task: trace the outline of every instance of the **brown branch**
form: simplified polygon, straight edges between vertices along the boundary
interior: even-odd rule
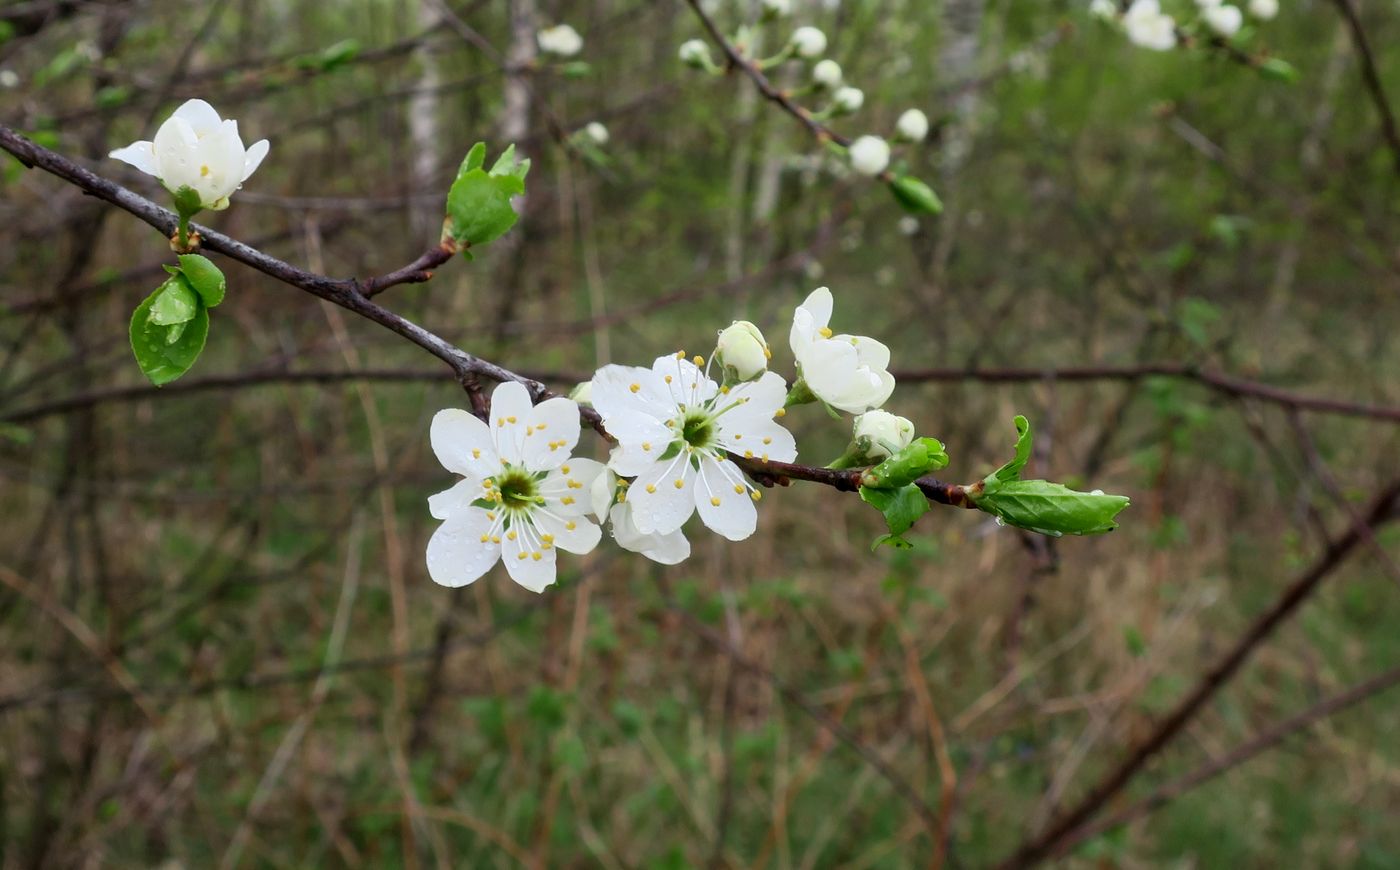
[[[1301,712],[1270,727],[1221,756],[1210,761],[1191,772],[1156,789],[1141,799],[1100,822],[1080,828],[1068,835],[1060,851],[1065,852],[1086,841],[1150,813],[1192,789],[1240,765],[1321,720],[1346,710],[1400,684],[1400,668],[1395,668],[1323,700]]]
[[[1333,0],[1333,4],[1337,7],[1346,22],[1353,45],[1359,57],[1363,82],[1379,115],[1383,134],[1395,161],[1396,171],[1400,173],[1400,133],[1397,129],[1396,120],[1379,75],[1373,53],[1356,9],[1352,0]]]
[[[1004,868],[1029,867],[1061,853],[1069,837],[1093,818],[1159,752],[1176,737],[1234,676],[1258,646],[1295,611],[1365,538],[1365,530],[1375,528],[1395,518],[1397,501],[1400,497],[1400,478],[1386,486],[1374,500],[1361,521],[1353,524],[1342,537],[1332,542],[1310,567],[1290,584],[1268,610],[1259,615],[1228,652],[1207,671],[1188,695],[1141,741],[1070,810],[1057,819],[1043,832],[1025,842],[1000,866]]]
[[[1222,394],[1238,398],[1250,398],[1295,409],[1375,419],[1400,423],[1400,407],[1373,405],[1323,397],[1298,394],[1281,388],[1182,363],[1167,362],[1125,366],[1103,365],[1054,368],[1014,367],[991,369],[963,369],[951,368],[893,371],[896,381],[903,383],[978,381],[994,383],[1054,381],[1058,383],[1109,380],[1134,381],[1149,377],[1165,377],[1194,381]]]

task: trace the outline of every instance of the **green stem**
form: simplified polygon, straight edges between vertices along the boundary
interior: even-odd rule
[[[815,402],[817,398],[812,392],[803,378],[799,376],[790,389],[786,398],[784,408]]]

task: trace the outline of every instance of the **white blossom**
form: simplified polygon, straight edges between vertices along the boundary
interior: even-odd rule
[[[827,45],[827,36],[819,29],[812,26],[803,26],[796,29],[790,39],[789,43],[800,57],[809,59],[818,57],[825,52]]]
[[[20,84],[21,80],[18,74],[12,70],[8,69],[4,69],[0,71],[0,88],[11,89],[16,88]]]
[[[774,18],[786,16],[791,13],[791,0],[762,0],[762,10],[765,17],[770,18]]]
[[[718,338],[715,360],[735,381],[752,381],[766,371],[771,352],[761,331],[750,321],[735,321],[732,325],[721,331]]]
[[[1158,0],[1135,0],[1123,17],[1123,26],[1130,41],[1139,46],[1153,50],[1164,51],[1174,48],[1177,43],[1174,18],[1162,12]]]
[[[1202,17],[1210,28],[1221,36],[1228,38],[1234,36],[1241,27],[1243,20],[1243,14],[1238,7],[1231,5],[1216,5],[1202,8]]]
[[[592,486],[592,504],[594,513],[600,521],[609,523],[614,540],[624,549],[638,553],[651,560],[666,565],[678,564],[688,558],[692,551],[689,542],[680,528],[666,534],[640,532],[632,518],[632,507],[626,498],[626,483],[619,489],[619,479],[610,469],[606,469],[595,480]]]
[[[876,409],[857,416],[853,426],[853,435],[866,457],[872,461],[888,458],[911,444],[915,435],[915,427],[911,421],[886,411]]]
[[[703,40],[697,38],[683,42],[678,51],[679,58],[685,65],[704,69],[712,60],[709,45]]]
[[[843,70],[835,60],[825,59],[818,62],[813,68],[813,79],[815,84],[824,89],[834,89],[840,86],[843,78]]]
[[[904,215],[898,223],[899,231],[906,236],[915,236],[919,231],[921,225],[917,218],[911,215]]]
[[[888,166],[891,154],[889,145],[881,136],[865,135],[856,139],[849,147],[849,157],[852,168],[858,173],[869,176],[879,176]]]
[[[606,145],[610,138],[610,134],[606,126],[599,122],[594,121],[587,124],[582,130],[588,138],[597,145]]]
[[[858,111],[863,105],[865,96],[861,89],[850,86],[845,86],[836,90],[833,96],[833,109],[842,114],[849,114]]]
[[[229,198],[258,167],[269,151],[269,142],[262,139],[245,150],[235,120],[221,118],[209,103],[193,98],[181,105],[158,129],[153,141],[139,141],[109,153],[109,157],[123,161],[156,178],[173,193],[184,187],[192,189],[198,196],[202,208],[218,210],[227,207]]]
[[[1251,15],[1261,20],[1271,20],[1277,15],[1279,8],[1278,0],[1250,0],[1248,8]]]
[[[819,287],[795,310],[790,335],[790,345],[798,364],[801,378],[813,395],[827,404],[849,413],[858,414],[881,407],[893,391],[895,381],[888,371],[889,351],[885,345],[869,337],[845,334],[834,335],[829,325],[833,309],[833,299],[828,287]]]
[[[925,113],[918,109],[911,108],[902,113],[896,124],[896,129],[900,138],[913,142],[921,142],[928,136],[929,122]]]
[[[767,461],[791,461],[797,456],[793,436],[773,419],[782,415],[787,392],[783,377],[768,371],[757,380],[724,389],[680,353],[657,358],[651,368],[608,365],[594,375],[594,402],[608,432],[619,441],[610,456],[609,467],[619,475],[635,477],[625,495],[636,530],[642,535],[664,535],[677,530],[697,511],[705,525],[731,541],[744,540],[754,532],[758,516],[754,504],[761,496],[726,453]]]
[[[575,55],[582,49],[583,39],[574,28],[566,24],[562,24],[542,29],[537,34],[537,42],[541,51],[563,57],[569,57]]]
[[[1116,0],[1091,0],[1089,7],[1089,11],[1092,16],[1104,20],[1109,20],[1116,18],[1119,10],[1117,5]]]
[[[447,409],[436,413],[430,428],[431,447],[445,468],[464,477],[456,485],[429,498],[430,513],[443,522],[427,544],[427,566],[433,581],[456,588],[472,583],[502,559],[512,580],[538,593],[556,581],[556,547],[580,555],[596,547],[602,532],[587,516],[589,487],[604,468],[600,462],[571,456],[580,435],[579,411],[575,401],[556,397],[532,406],[528,391],[518,382],[504,382],[493,390],[488,424],[465,410]]]

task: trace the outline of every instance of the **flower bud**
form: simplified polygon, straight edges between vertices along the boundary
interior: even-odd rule
[[[761,376],[766,370],[771,354],[763,335],[755,325],[747,321],[735,321],[732,325],[719,333],[716,356],[726,372],[726,380],[732,379],[741,382],[751,381]]]
[[[1248,8],[1251,15],[1261,20],[1271,20],[1276,16],[1279,8],[1278,0],[1250,0]]]
[[[1219,35],[1226,38],[1233,37],[1239,30],[1242,24],[1243,17],[1239,8],[1231,5],[1216,5],[1203,8],[1202,15],[1208,26]]]
[[[586,125],[583,130],[586,136],[595,144],[600,146],[606,144],[610,138],[609,132],[605,125],[599,122],[595,121]]]
[[[897,134],[900,139],[912,142],[921,142],[927,137],[929,129],[929,122],[925,113],[918,109],[908,109],[899,118],[896,125]]]
[[[843,76],[843,72],[840,66],[835,60],[825,59],[816,64],[813,69],[813,79],[816,86],[822,89],[834,89],[840,87]]]
[[[569,57],[578,53],[583,47],[583,39],[574,28],[566,24],[562,24],[540,30],[537,34],[537,42],[541,51],[561,57]]]
[[[789,15],[791,12],[791,0],[762,0],[761,4],[763,18],[770,20]]]
[[[850,114],[856,112],[862,107],[864,100],[864,92],[858,88],[847,86],[838,89],[833,96],[833,109],[840,114]]]
[[[853,430],[854,437],[859,449],[869,461],[881,460],[892,456],[911,444],[915,435],[915,427],[911,421],[883,410],[871,410],[855,418]]]
[[[569,394],[568,398],[581,405],[591,405],[593,383],[591,379],[580,383],[574,387]]]
[[[882,174],[888,166],[890,158],[890,147],[886,141],[878,136],[866,135],[858,138],[849,146],[849,158],[853,169],[860,174],[873,177]]]
[[[707,69],[713,62],[711,57],[709,45],[701,39],[691,39],[681,45],[678,52],[679,59],[688,66],[699,69]]]
[[[1109,21],[1117,18],[1119,12],[1119,8],[1114,0],[1091,0],[1089,8],[1090,15],[1101,20]]]
[[[789,43],[800,57],[810,59],[818,57],[825,52],[827,45],[827,37],[820,29],[810,26],[803,26],[796,29],[792,35]]]

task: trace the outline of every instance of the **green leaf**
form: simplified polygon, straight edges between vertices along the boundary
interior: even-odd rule
[[[1032,435],[1028,421],[1024,416],[1018,415],[1013,419],[1018,433],[1014,458],[987,477],[984,482],[990,490],[992,480],[1001,481],[1018,480],[1022,470],[1030,458],[1032,447]]]
[[[902,536],[929,508],[928,500],[914,483],[897,488],[883,488],[864,486],[859,489],[860,498],[881,512],[885,520],[890,533],[875,540],[872,550],[886,543],[903,549],[911,546]]]
[[[906,486],[926,474],[946,467],[949,460],[943,444],[936,439],[924,437],[915,439],[910,445],[864,474],[861,481],[863,487],[894,489]]]
[[[1300,72],[1289,63],[1279,58],[1266,58],[1255,67],[1261,77],[1290,84],[1296,83],[1300,78]]]
[[[489,173],[482,168],[485,162],[485,144],[477,143],[467,155],[449,192],[447,204],[448,225],[445,231],[462,248],[485,244],[501,236],[515,224],[518,218],[510,202],[511,197],[525,192],[524,178],[529,168],[529,161],[516,161],[512,145],[498,159]]]
[[[969,488],[969,495],[976,508],[997,517],[1005,524],[1056,537],[1066,534],[1083,535],[1105,533],[1118,527],[1114,519],[1130,502],[1126,496],[1108,495],[1098,490],[1088,493],[1075,491],[1061,484],[1040,480],[1021,480],[1020,475],[1031,455],[1033,437],[1026,417],[1018,415],[1015,419],[1018,436],[1014,459],[983,479],[980,485]]]
[[[179,256],[180,270],[196,293],[198,293],[206,307],[211,308],[217,306],[224,299],[226,288],[226,280],[223,274],[211,260],[199,254],[185,254]]]
[[[163,283],[152,296],[152,303],[149,310],[149,319],[152,324],[160,326],[172,326],[193,320],[200,308],[200,300],[188,282],[182,277],[172,277]]]
[[[1116,515],[1129,505],[1127,496],[1105,494],[1100,491],[1089,493],[1074,491],[1063,485],[1042,480],[1014,480],[997,483],[974,498],[975,507],[999,518],[1006,524],[1056,537],[1066,534],[1085,535],[1105,533],[1117,528]]]
[[[909,175],[899,175],[889,182],[890,190],[899,204],[908,211],[915,214],[940,214],[943,209],[943,204],[931,187],[917,177]]]
[[[209,322],[208,312],[198,303],[198,297],[182,278],[172,278],[145,299],[134,312],[129,328],[130,342],[139,367],[153,384],[160,386],[175,380],[189,370],[203,349],[208,334]],[[152,309],[173,283],[196,300],[196,310],[191,318],[172,327],[153,322]]]

